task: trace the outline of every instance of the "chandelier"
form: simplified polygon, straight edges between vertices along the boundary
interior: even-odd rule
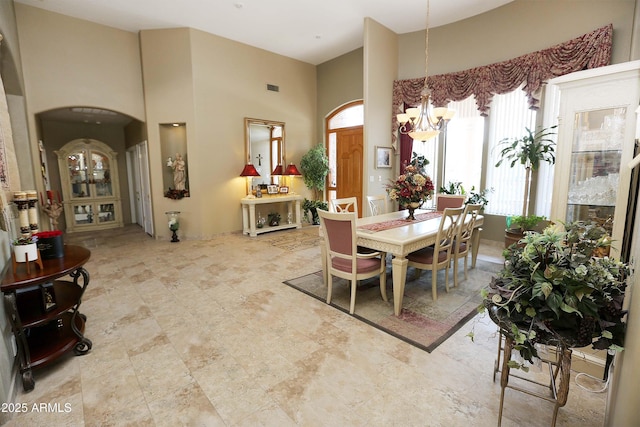
[[[399,130],[401,134],[408,134],[412,139],[417,140],[425,141],[439,135],[441,127],[452,118],[455,112],[444,107],[430,108],[429,100],[430,96],[430,90],[427,85],[428,71],[428,48],[429,26],[429,0],[427,0],[427,18],[425,34],[425,73],[424,86],[421,95],[421,106],[409,108],[403,113],[397,115],[397,119],[400,124]]]

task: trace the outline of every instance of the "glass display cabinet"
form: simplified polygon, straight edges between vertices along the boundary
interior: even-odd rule
[[[60,150],[56,152],[58,159],[62,184],[65,218],[68,232],[101,229],[123,226],[119,193],[117,162],[117,153],[110,149],[107,145],[95,140],[76,140],[67,144]]]
[[[572,147],[569,175],[567,211],[565,219],[570,222],[580,220],[595,220],[612,233],[618,187],[620,183],[620,174],[625,123],[626,107],[577,112],[574,118],[574,139]]]
[[[631,170],[626,166],[633,156],[636,118],[635,111],[640,100],[640,60],[567,74],[549,81],[549,92],[555,90],[555,97],[558,108],[558,126],[553,197],[550,219],[557,221],[595,220],[603,225],[611,234],[613,241],[610,255],[619,258],[622,245],[630,185]]]
[[[595,220],[608,229],[612,237],[612,243],[609,255],[619,259],[621,250],[627,239],[624,232],[631,184],[631,169],[627,166],[633,157],[635,141],[636,109],[640,101],[640,60],[577,72],[549,80],[545,96],[545,111],[557,111],[558,119],[556,159],[550,220],[557,221]],[[588,373],[598,378],[605,378],[607,354],[605,350],[596,350],[587,347],[574,350],[572,370]]]

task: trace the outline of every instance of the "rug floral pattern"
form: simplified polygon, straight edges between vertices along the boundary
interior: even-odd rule
[[[459,263],[459,287],[453,288],[453,273],[451,268],[449,275],[449,292],[445,292],[444,271],[438,272],[438,300],[433,302],[431,295],[431,271],[423,271],[418,280],[413,280],[415,269],[408,269],[402,312],[400,316],[393,315],[393,289],[390,266],[387,272],[387,293],[389,301],[385,302],[381,298],[378,278],[361,281],[357,291],[354,317],[428,352],[431,352],[475,315],[481,302],[480,290],[489,284],[492,276],[501,268],[501,264],[478,259],[476,268],[469,269],[468,280],[464,279],[462,259]],[[286,281],[284,283],[322,301],[326,301],[326,289],[323,283],[321,271]],[[343,279],[333,278],[332,306],[348,314],[350,294],[349,282]]]

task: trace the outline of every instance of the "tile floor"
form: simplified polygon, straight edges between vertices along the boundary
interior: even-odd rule
[[[134,225],[122,229],[69,235],[67,241],[90,247],[93,257],[86,266],[92,277],[80,309],[88,317],[85,334],[93,341],[93,348],[87,356],[69,356],[35,372],[36,388],[25,395],[19,383],[16,402],[27,403],[29,411],[10,420],[8,426],[423,426],[496,426],[501,387],[492,378],[498,338],[488,317],[477,317],[430,354],[390,336],[285,285],[281,282],[321,269],[315,227],[269,233],[252,238],[238,234],[222,235],[207,241],[182,241],[178,243],[151,239]],[[568,402],[559,412],[557,426],[602,426],[607,394],[583,391],[572,379]],[[502,426],[550,426],[553,404],[516,391],[507,390]],[[481,256],[499,255],[500,249],[483,243]],[[50,404],[41,411],[33,411],[33,404]],[[474,343],[465,335],[474,329]]]

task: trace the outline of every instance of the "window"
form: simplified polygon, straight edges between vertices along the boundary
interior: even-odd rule
[[[334,116],[329,119],[328,129],[335,129],[359,126],[363,126],[364,122],[364,107],[362,103],[349,106],[336,113]]]
[[[520,88],[507,94],[493,96],[489,118],[488,160],[487,164],[486,188],[491,188],[495,190],[488,195],[489,203],[485,211],[490,214],[507,215],[519,215],[522,211],[525,183],[525,169],[517,164],[512,169],[509,162],[503,162],[499,169],[494,166],[500,159],[500,140],[522,136],[525,128],[536,129],[536,112],[529,108],[525,93]]]
[[[474,186],[476,191],[480,191],[482,168],[482,162],[484,127],[484,120],[477,109],[474,96],[462,101],[448,103],[447,108],[455,110],[455,117],[447,124],[444,148],[444,155],[445,161],[442,185],[447,187],[449,182],[461,182],[464,188],[468,193]]]
[[[426,141],[413,140],[412,152],[425,157],[430,162],[425,168],[426,173],[431,179],[435,187],[437,184],[436,178],[437,170],[437,148],[436,137]],[[422,207],[423,209],[428,208],[435,208],[435,196],[432,199],[427,201]],[[434,193],[437,193],[438,188],[436,188]]]
[[[442,184],[446,187],[449,182],[461,182],[467,193],[473,187],[478,191],[487,188],[495,190],[488,194],[489,203],[485,209],[485,213],[499,215],[521,215],[524,195],[525,173],[524,167],[517,165],[511,168],[509,162],[505,162],[498,169],[494,166],[500,159],[499,155],[502,148],[498,146],[502,139],[522,136],[525,128],[536,129],[536,112],[529,109],[527,98],[523,90],[519,88],[512,92],[494,96],[488,118],[481,117],[477,110],[473,96],[458,102],[450,102],[447,107],[456,110],[456,114],[447,126],[444,157],[445,161]],[[553,167],[543,162],[540,167],[537,178],[538,188],[535,210],[536,215],[550,216],[550,200],[542,195],[550,193],[553,182]],[[429,160],[438,158],[434,147],[433,151],[423,152]],[[414,151],[420,147],[424,143],[414,143]],[[486,159],[486,173],[482,169],[483,159]]]

